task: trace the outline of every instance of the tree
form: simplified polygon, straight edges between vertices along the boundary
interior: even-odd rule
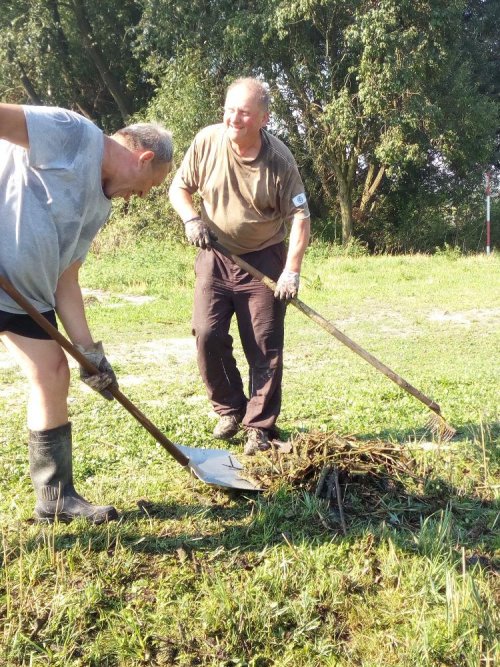
[[[434,165],[435,169],[467,170],[478,166],[485,157],[492,136],[488,104],[476,90],[469,61],[464,62],[461,49],[463,3],[459,1],[444,3],[440,0],[393,0],[341,2],[337,0],[305,0],[296,2],[261,2],[261,16],[266,20],[259,40],[268,47],[265,54],[260,49],[253,59],[253,67],[271,81],[278,100],[278,108],[288,133],[295,135],[294,143],[302,143],[309,152],[325,198],[331,203],[336,196],[341,215],[343,240],[348,242],[355,227],[373,204],[384,178],[396,182],[410,166]],[[259,26],[258,22],[239,13],[228,30],[244,41],[245,25]],[[249,58],[255,33],[246,42],[246,57]],[[232,43],[235,53],[241,48],[233,38]],[[262,12],[264,3],[269,11]]]
[[[195,0],[187,5],[171,0],[158,0],[145,5],[155,7],[155,27],[147,33],[150,44],[162,43],[171,58],[196,47],[206,72],[216,74],[218,82],[246,74],[261,76],[270,83],[274,98],[273,128],[286,139],[310,181],[319,183],[321,197],[330,211],[337,206],[341,216],[343,240],[347,242],[375,204],[382,185],[397,184],[409,169],[422,168],[461,173],[479,168],[490,148],[492,136],[491,107],[476,86],[470,61],[465,57],[462,47],[465,3],[461,0],[351,0],[256,0],[251,3]],[[161,18],[168,15],[168,28]]]
[[[172,131],[175,138],[176,153],[182,154],[186,151],[197,131],[203,126],[220,121],[220,110],[222,85],[214,86],[213,77],[208,75],[206,69],[207,64],[203,62],[202,57],[198,50],[188,50],[172,60],[157,74],[160,82],[154,96],[148,106],[144,116],[149,120],[161,121]]]
[[[492,157],[491,166],[500,169],[500,35],[498,28],[500,21],[500,3],[496,0],[469,0],[464,14],[465,30],[463,47],[466,57],[472,64],[473,75],[478,84],[478,91],[492,100],[492,111],[495,115],[497,125],[495,153]]]
[[[2,99],[18,102],[26,100],[36,104],[57,104],[78,110],[85,115],[96,120],[109,129],[115,129],[124,123],[132,113],[142,106],[151,94],[151,86],[142,74],[141,65],[133,49],[136,37],[135,28],[141,16],[140,6],[132,0],[119,1],[73,0],[4,0],[0,17],[0,92]]]
[[[494,139],[500,123],[498,118],[500,81],[498,72],[500,3],[492,0],[219,0],[3,0],[0,16],[0,97],[7,101],[58,104],[76,109],[100,123],[106,130],[114,130],[132,115],[162,118],[174,130],[177,148],[184,149],[199,128],[220,118],[226,84],[238,76],[255,75],[269,82],[274,102],[271,129],[285,140],[295,155],[307,186],[312,211],[324,217],[340,219],[344,243],[354,236],[372,234],[380,206],[384,224],[397,213],[389,201],[418,195],[410,183],[416,178],[422,185],[418,197],[425,191],[466,192],[465,177],[474,188],[486,165],[495,164]]]

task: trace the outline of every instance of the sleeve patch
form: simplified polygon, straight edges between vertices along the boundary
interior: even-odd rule
[[[292,198],[292,201],[295,206],[301,206],[305,204],[307,200],[305,193],[301,193]]]

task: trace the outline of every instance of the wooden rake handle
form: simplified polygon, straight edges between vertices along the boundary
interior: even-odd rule
[[[441,410],[439,405],[416,388],[371,354],[347,336],[317,312],[296,297],[290,303],[346,346],[394,382],[402,389],[416,398],[436,414],[441,416]],[[240,257],[231,253],[217,241],[212,241],[211,246],[219,252],[230,259],[241,268],[260,281],[274,292],[276,288],[276,283],[257,269],[253,267]]]
[[[54,340],[64,349],[83,367],[91,374],[98,374],[99,370],[67,339],[42,315],[32,305],[6,278],[0,275],[0,287]],[[118,388],[108,387],[107,389],[120,404],[142,425],[169,454],[175,458],[180,465],[185,466],[189,463],[189,458],[156,427]]]

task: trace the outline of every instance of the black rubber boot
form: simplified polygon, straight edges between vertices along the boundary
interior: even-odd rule
[[[117,519],[118,515],[115,507],[92,505],[76,492],[73,485],[72,466],[72,448],[71,423],[43,431],[30,431],[29,444],[29,451],[30,473],[37,499],[35,510],[36,519],[52,522],[56,520],[67,523],[76,518],[82,517],[94,524],[98,524]]]

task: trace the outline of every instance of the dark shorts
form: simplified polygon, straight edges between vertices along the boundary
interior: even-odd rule
[[[9,332],[28,338],[44,340],[49,340],[52,338],[27,314],[19,314],[6,312],[0,310],[0,333]],[[55,310],[52,310],[41,313],[53,326],[57,328]]]

